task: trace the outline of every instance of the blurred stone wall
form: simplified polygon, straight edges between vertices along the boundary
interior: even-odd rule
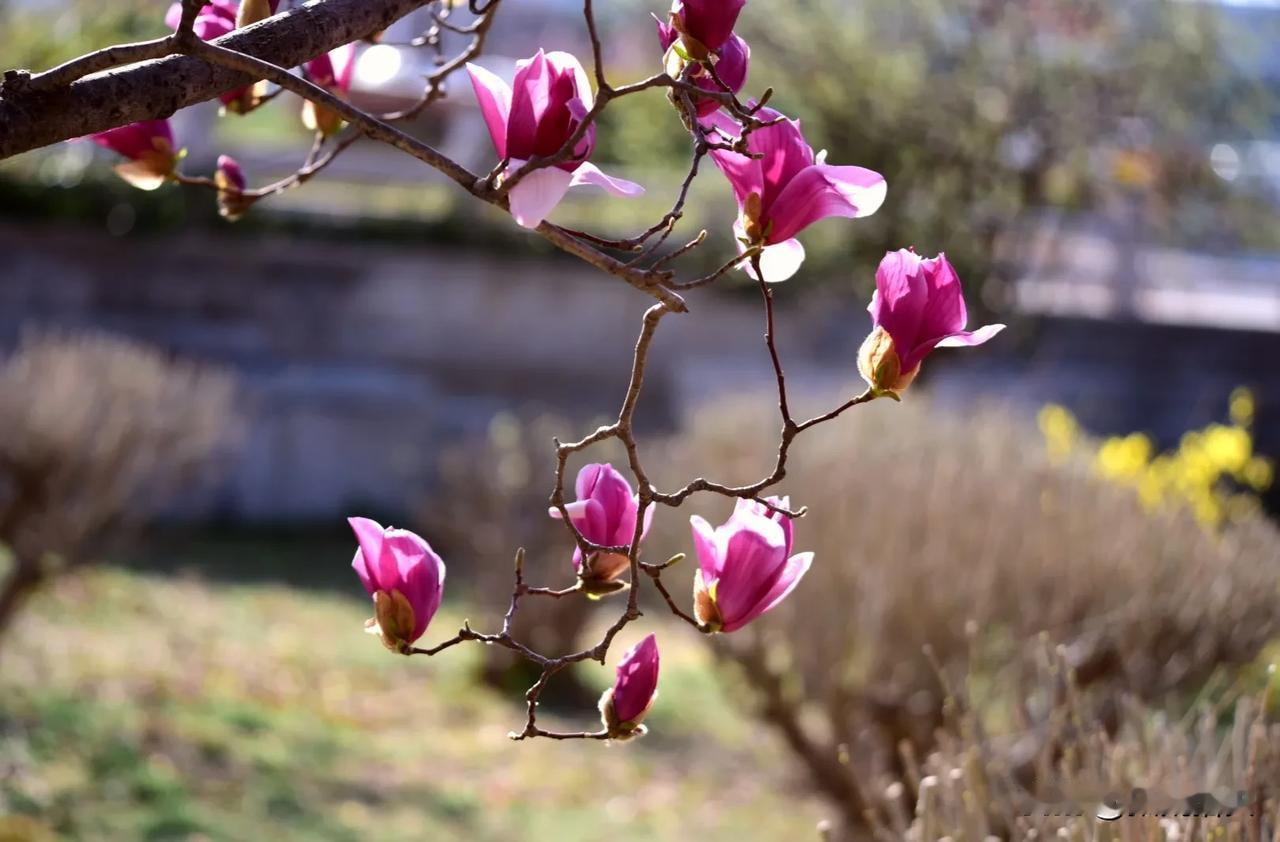
[[[151,342],[176,354],[221,363],[238,374],[248,432],[240,456],[215,494],[175,503],[181,515],[253,521],[322,520],[356,509],[400,518],[428,492],[441,451],[483,434],[501,411],[550,411],[572,420],[565,437],[583,434],[615,414],[625,390],[636,332],[650,298],[571,259],[514,257],[492,252],[240,237],[113,238],[100,231],[0,226],[0,352],[12,347],[25,328],[100,329]],[[1065,404],[1096,434],[1148,431],[1167,446],[1183,431],[1225,417],[1228,395],[1235,386],[1252,386],[1258,398],[1257,444],[1265,453],[1280,455],[1280,333],[1080,318],[1026,316],[981,351],[940,351],[918,382],[946,405],[962,407],[978,399],[1005,402],[1030,415],[1048,401]],[[776,413],[757,292],[746,285],[723,292],[702,289],[688,296],[693,315],[669,317],[661,325],[637,422],[653,434],[672,429],[685,409],[728,393],[764,389],[759,412]],[[838,285],[806,289],[793,280],[779,294],[779,341],[797,416],[826,410],[832,392],[857,393],[856,351],[870,324],[863,304]]]

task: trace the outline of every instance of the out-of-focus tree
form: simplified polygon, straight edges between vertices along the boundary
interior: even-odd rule
[[[120,43],[161,36],[166,32],[156,11],[158,7],[163,13],[163,5],[143,0],[126,0],[105,4],[84,0],[67,0],[49,5],[9,0],[0,0],[0,54],[14,67],[52,67],[75,56],[111,43]]]
[[[909,778],[910,759],[932,751],[948,721],[947,694],[939,675],[967,685],[986,709],[1006,712],[991,718],[992,753],[1024,787],[1047,783],[1036,757],[1061,757],[1060,747],[1047,746],[1050,720],[1025,674],[1041,640],[1060,649],[1079,687],[1091,690],[1097,720],[1114,724],[1120,698],[1135,698],[1154,707],[1185,704],[1218,673],[1249,665],[1280,630],[1274,607],[1277,531],[1257,511],[1209,532],[1186,505],[1147,510],[1136,489],[1100,474],[1094,445],[1076,438],[1065,454],[1053,438],[1048,449],[1030,425],[995,411],[954,418],[936,412],[918,395],[900,404],[867,407],[840,424],[824,427],[793,450],[786,475],[789,488],[803,489],[809,515],[795,522],[795,548],[816,553],[811,571],[784,604],[743,632],[711,638],[718,653],[740,666],[734,687],[784,739],[812,780],[851,826],[863,829],[868,813],[882,810],[884,787],[867,782]],[[713,466],[733,479],[752,475],[773,432],[771,420],[726,403],[701,411],[667,458],[682,471]],[[688,529],[678,518],[656,521],[656,541]]]
[[[48,335],[31,337],[0,366],[0,541],[10,556],[7,574],[0,585],[0,633],[23,602],[49,576],[97,559],[112,539],[164,505],[175,491],[198,480],[235,439],[238,429],[233,410],[234,387],[229,375],[202,366],[172,360],[154,349],[108,336],[67,337]]]
[[[852,240],[833,249],[841,265],[856,260],[859,280],[869,286],[873,264],[884,251],[912,242],[923,251],[945,250],[966,280],[1007,280],[1022,264],[1019,234],[1029,212],[1052,208],[1071,210],[1096,207],[1119,192],[1141,193],[1151,236],[1174,224],[1179,202],[1194,197],[1225,205],[1227,196],[1209,168],[1205,151],[1216,133],[1260,115],[1265,91],[1239,86],[1225,57],[1214,6],[1158,0],[1087,2],[1056,0],[1021,2],[910,0],[797,0],[765,22],[753,16],[754,75],[776,86],[781,109],[802,115],[814,141],[841,150],[842,157],[886,174],[891,198]]]
[[[944,250],[969,284],[988,282],[983,299],[998,307],[1002,285],[1026,266],[1027,231],[1039,212],[1099,210],[1116,213],[1124,236],[1136,210],[1142,217],[1142,236],[1192,242],[1266,244],[1259,220],[1275,219],[1275,210],[1260,214],[1254,200],[1230,193],[1209,167],[1208,148],[1225,136],[1247,136],[1266,130],[1277,104],[1259,80],[1242,78],[1227,54],[1245,46],[1226,40],[1215,5],[1158,0],[1027,0],[1023,2],[912,0],[796,0],[783,6],[749,6],[742,18],[743,34],[752,45],[751,94],[758,95],[766,82],[777,91],[770,104],[800,119],[815,148],[838,150],[840,161],[868,167],[886,175],[890,191],[884,207],[853,230],[821,225],[806,235],[810,275],[837,273],[870,289],[875,264],[886,251],[913,243],[922,253]],[[610,133],[607,147],[636,160],[663,161],[685,153],[677,135],[660,129],[676,116],[659,117],[662,97],[652,96],[611,112],[601,130]]]

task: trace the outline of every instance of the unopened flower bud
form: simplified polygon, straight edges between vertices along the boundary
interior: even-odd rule
[[[244,193],[247,183],[241,168],[234,158],[222,154],[218,159],[214,179],[218,191],[217,200],[220,215],[229,221],[236,221],[248,210],[256,199]]]
[[[168,120],[147,120],[90,135],[92,141],[121,155],[128,160],[115,166],[116,173],[129,184],[144,190],[154,190],[174,177],[178,162],[184,154],[175,149],[173,133]]]
[[[656,700],[659,671],[659,653],[655,636],[650,634],[624,655],[618,667],[614,686],[602,695],[599,705],[603,723],[611,739],[626,740],[643,735],[647,729],[641,723]]]

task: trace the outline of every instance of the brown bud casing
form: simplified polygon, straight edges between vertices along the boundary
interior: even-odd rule
[[[909,387],[919,372],[919,365],[908,372],[902,372],[900,359],[890,335],[883,327],[877,326],[863,343],[859,351],[858,360],[859,372],[864,379],[875,391],[896,396]]]
[[[397,590],[389,591],[378,590],[374,595],[375,617],[366,622],[366,631],[378,634],[387,649],[402,654],[408,654],[411,647],[410,639],[413,634],[415,622],[414,610],[406,597]]]

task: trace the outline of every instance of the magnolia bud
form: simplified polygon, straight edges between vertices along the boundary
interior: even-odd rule
[[[900,359],[890,335],[883,327],[877,326],[865,340],[860,349],[858,357],[859,372],[873,390],[896,397],[910,385],[920,371],[918,365],[909,372],[902,372]]]
[[[217,202],[220,215],[229,221],[236,221],[248,210],[256,199],[245,195],[246,181],[242,170],[237,162],[229,156],[223,154],[218,160],[214,178],[217,189]]]
[[[625,654],[617,669],[615,684],[602,695],[599,704],[603,723],[610,738],[616,740],[626,740],[645,734],[647,729],[641,723],[656,699],[659,670],[659,654],[655,636],[651,634]]]

